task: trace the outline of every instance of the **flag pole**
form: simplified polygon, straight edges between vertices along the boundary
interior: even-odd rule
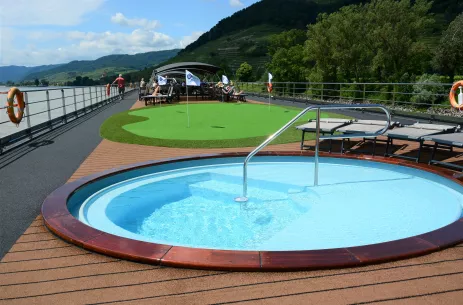
[[[188,88],[188,84],[186,84],[187,100],[187,116],[188,124],[188,128],[190,127],[190,123],[189,110],[189,101]]]

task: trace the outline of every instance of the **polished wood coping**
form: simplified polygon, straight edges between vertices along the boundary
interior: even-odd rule
[[[68,198],[76,191],[85,185],[107,177],[127,171],[181,161],[189,161],[202,159],[236,157],[246,157],[248,152],[241,153],[221,153],[169,159],[158,161],[144,162],[112,169],[88,176],[62,186],[49,195],[45,200],[42,206],[42,212],[44,223],[49,230],[63,239],[80,247],[111,256],[139,262],[177,267],[219,270],[246,271],[280,271],[336,268],[349,267],[384,262],[413,257],[426,254],[452,246],[463,241],[463,218],[437,230],[413,237],[377,244],[355,247],[320,250],[294,251],[241,251],[200,249],[158,244],[129,239],[103,232],[89,226],[79,221],[70,214],[67,205]],[[320,153],[321,157],[356,159],[366,160],[410,167],[430,172],[445,177],[463,186],[463,182],[456,178],[453,171],[429,165],[382,157],[376,157],[361,155],[340,155],[324,153]],[[262,152],[257,156],[314,156],[313,152],[301,151],[293,152]]]

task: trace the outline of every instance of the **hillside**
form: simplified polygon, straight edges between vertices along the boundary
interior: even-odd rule
[[[174,50],[158,51],[143,53],[132,55],[111,55],[102,57],[95,60],[81,61],[73,61],[67,64],[61,65],[50,70],[33,73],[31,73],[24,77],[25,80],[41,79],[45,78],[51,81],[59,82],[60,81],[73,80],[77,76],[87,76],[90,78],[97,79],[106,72],[108,74],[123,73],[140,70],[150,66],[156,65],[169,59],[177,54],[179,50],[175,48]]]
[[[49,70],[61,66],[59,65],[43,65],[41,66],[32,67],[20,66],[4,66],[0,67],[0,82],[5,83],[8,81],[12,81],[15,82],[20,81],[28,75],[32,73],[36,73]]]
[[[268,40],[271,35],[290,29],[305,29],[308,24],[315,23],[319,13],[331,13],[346,5],[370,2],[367,0],[262,0],[222,20],[179,53],[176,57],[170,59],[167,63],[186,61],[201,61],[221,66],[229,73],[234,73],[241,63],[246,61],[252,65],[256,77],[260,77],[265,70],[265,66],[268,62],[267,49]],[[426,39],[426,43],[431,47],[435,46],[439,39],[441,33],[463,8],[463,0],[434,0],[431,12],[436,18],[436,26]]]

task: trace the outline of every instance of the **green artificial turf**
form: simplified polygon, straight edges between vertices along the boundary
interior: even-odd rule
[[[100,131],[103,137],[112,141],[145,145],[172,147],[205,148],[257,146],[269,136],[280,128],[299,113],[301,109],[290,107],[271,106],[255,104],[239,103],[229,104],[216,103],[212,104],[192,104],[188,106],[184,104],[171,106],[155,106],[116,114],[104,122]],[[301,132],[295,129],[297,125],[305,122],[311,118],[315,118],[315,112],[309,112],[275,140],[273,144],[296,142],[301,140]],[[343,117],[335,114],[322,113],[322,118],[333,117]],[[188,125],[188,112],[189,114],[189,128]]]

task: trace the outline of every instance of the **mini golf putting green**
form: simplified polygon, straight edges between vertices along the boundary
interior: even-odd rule
[[[218,147],[237,147],[256,146],[299,113],[302,109],[291,107],[285,107],[243,103],[234,104],[214,103],[206,104],[190,104],[187,109],[187,104],[157,107],[149,107],[117,114],[105,121],[101,128],[101,136],[113,141],[137,144],[174,147],[207,148]],[[275,144],[287,143],[300,141],[301,132],[292,127],[275,140]],[[295,126],[315,117],[315,112],[308,112]],[[338,115],[322,113],[322,118],[333,117],[343,117]],[[189,112],[189,128],[187,112]]]

